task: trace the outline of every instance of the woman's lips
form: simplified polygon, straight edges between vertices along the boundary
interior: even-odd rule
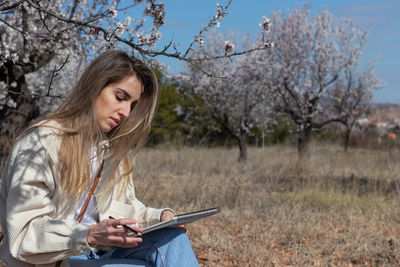
[[[119,124],[119,120],[112,118],[111,117],[112,126],[115,127]]]

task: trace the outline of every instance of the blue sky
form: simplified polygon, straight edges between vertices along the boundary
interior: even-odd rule
[[[379,57],[376,66],[376,70],[379,78],[386,82],[386,86],[375,93],[375,102],[400,103],[400,1],[358,0],[315,0],[306,2],[311,6],[311,14],[319,13],[326,8],[334,15],[334,22],[339,22],[345,18],[352,18],[357,26],[370,29],[366,49],[362,58],[364,66],[376,57]],[[163,34],[161,44],[172,39],[178,44],[182,50],[188,46],[202,26],[208,23],[209,19],[215,14],[215,10],[218,1],[212,0],[167,0],[166,5],[166,13],[165,24],[161,29]],[[279,9],[285,11],[302,6],[304,2],[289,0],[234,0],[228,11],[228,16],[222,21],[221,26],[218,30],[223,32],[230,31],[241,34],[249,34],[255,37],[260,31],[259,23],[264,15],[270,17],[271,11]],[[163,57],[158,57],[160,61],[170,66],[170,72],[175,73],[182,71],[183,63]],[[227,0],[221,0],[220,4],[225,4]]]

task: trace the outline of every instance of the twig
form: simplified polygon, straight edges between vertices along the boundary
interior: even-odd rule
[[[51,33],[51,31],[42,15],[42,12],[39,11],[39,13],[40,19],[47,30],[47,31]],[[34,1],[37,2],[37,5],[40,6],[39,2],[36,0]]]
[[[206,61],[219,59],[224,58],[230,58],[234,56],[237,56],[249,53],[256,51],[263,50],[267,48],[263,45],[261,45],[261,46],[247,50],[239,51],[241,52],[236,52],[229,54],[220,55],[220,56],[207,57],[195,59],[191,59],[191,60],[196,61]]]
[[[64,67],[67,62],[69,58],[69,56],[68,54],[65,60],[60,67],[60,68],[57,69],[55,65],[54,67],[54,71],[53,69],[49,84],[46,96],[50,96],[50,93],[53,80],[57,75],[58,77],[58,72],[60,72],[63,67]]]
[[[187,57],[190,51],[191,51],[194,44],[202,34],[208,30],[211,26],[214,26],[216,21],[220,19],[216,16],[214,16],[212,20],[209,21],[208,25],[204,26],[195,37],[194,39],[185,52],[183,57]],[[226,10],[227,10],[230,5],[232,1],[233,0],[230,0],[227,4],[222,10],[222,15],[224,15]]]
[[[0,91],[5,91],[12,94],[25,96],[42,97],[59,98],[63,98],[66,96],[64,95],[45,95],[33,93],[29,93],[19,92],[11,90],[8,90],[0,89]]]
[[[17,7],[23,3],[24,2],[26,1],[24,0],[22,0],[10,6],[2,7],[0,7],[0,12],[11,10]],[[0,6],[2,6],[8,2],[4,2],[6,3],[1,3]]]

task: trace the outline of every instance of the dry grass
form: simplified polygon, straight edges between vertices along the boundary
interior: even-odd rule
[[[398,189],[400,170],[400,151],[375,151],[358,149],[344,153],[340,147],[315,145],[300,163],[297,159],[297,153],[293,147],[279,146],[264,148],[250,148],[248,164],[237,164],[237,150],[220,148],[214,149],[187,148],[177,149],[153,149],[143,151],[138,159],[136,173],[136,194],[145,204],[156,207],[170,207],[180,212],[215,206],[223,208],[221,214],[188,225],[190,239],[202,266],[400,266],[400,194]]]
[[[202,266],[352,266],[356,265],[369,266],[383,265],[396,266],[400,264],[400,194],[396,187],[400,172],[400,151],[388,151],[352,150],[347,153],[342,152],[340,147],[330,146],[313,146],[301,164],[297,160],[296,150],[290,147],[277,146],[264,149],[250,148],[248,165],[237,164],[237,151],[233,149],[203,149],[195,148],[148,150],[139,155],[136,172],[136,195],[147,204],[154,206],[168,206],[182,212],[219,205],[223,210],[221,214],[189,225],[189,236]]]

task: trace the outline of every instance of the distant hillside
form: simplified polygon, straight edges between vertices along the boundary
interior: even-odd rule
[[[367,116],[367,118],[370,123],[379,124],[396,125],[400,125],[400,104],[395,104],[375,103],[377,104],[373,104],[373,109],[370,115]]]

